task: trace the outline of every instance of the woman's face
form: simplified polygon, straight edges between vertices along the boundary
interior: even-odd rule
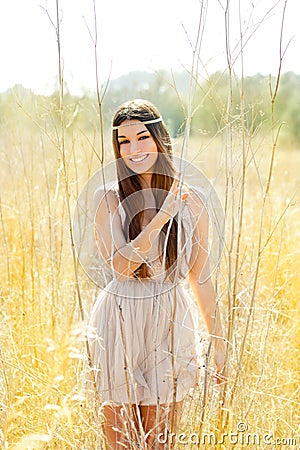
[[[123,121],[118,130],[118,141],[120,149],[120,154],[128,168],[138,174],[143,174],[151,171],[157,160],[158,154],[158,150],[154,140],[153,140],[152,136],[146,127],[142,122],[132,119],[134,120],[127,120]],[[132,123],[132,125],[128,124]]]

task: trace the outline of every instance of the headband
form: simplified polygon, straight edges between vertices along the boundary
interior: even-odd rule
[[[116,130],[122,127],[130,126],[142,123],[143,124],[150,124],[160,122],[162,122],[162,117],[159,117],[151,120],[135,122],[136,121],[132,120],[132,123],[128,123],[123,125],[122,122],[120,125],[116,126],[112,126],[112,130]]]

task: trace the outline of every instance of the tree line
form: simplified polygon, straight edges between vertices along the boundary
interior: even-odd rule
[[[108,82],[102,89],[103,98],[102,105],[104,130],[110,126],[113,113],[119,104],[129,99],[142,98],[152,101],[160,110],[172,136],[179,136],[183,131],[190,101],[192,116],[191,135],[200,135],[213,136],[224,131],[229,125],[238,129],[243,125],[248,133],[253,135],[262,130],[267,132],[271,127],[271,97],[276,81],[274,77],[267,77],[259,74],[241,79],[237,77],[230,78],[226,72],[217,72],[209,76],[193,80],[193,88],[190,93],[190,75],[186,72],[171,74],[165,71],[159,71],[155,73],[133,72]],[[0,124],[5,127],[13,118],[16,105],[24,110],[26,116],[34,116],[34,121],[47,124],[48,129],[59,122],[58,99],[58,91],[49,96],[38,95],[19,85],[0,94]],[[278,94],[275,101],[274,126],[284,122],[281,139],[287,144],[298,148],[300,143],[300,75],[290,72],[281,75]],[[66,88],[64,100],[64,110],[65,124],[68,132],[77,127],[88,133],[99,126],[99,107],[95,92],[88,91],[80,96],[71,95]]]

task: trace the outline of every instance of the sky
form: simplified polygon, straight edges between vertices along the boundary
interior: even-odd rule
[[[153,72],[160,69],[171,71],[190,70],[192,63],[198,29],[200,24],[200,43],[198,63],[199,74],[204,77],[218,70],[224,70],[226,66],[225,7],[228,0],[99,0],[95,0],[97,29],[97,54],[100,84],[109,78],[113,79],[134,70]],[[38,93],[50,94],[57,89],[58,64],[56,30],[56,0],[2,0],[0,4],[0,54],[1,60],[0,93],[18,83]],[[229,45],[233,67],[237,74],[241,74],[241,34],[243,45],[243,68],[245,75],[264,74],[277,74],[280,52],[279,48],[282,17],[285,1],[286,5],[282,42],[282,48],[285,52],[282,65],[283,72],[290,71],[300,74],[300,35],[299,30],[300,0],[229,0]],[[65,84],[72,94],[80,94],[88,90],[95,90],[95,25],[93,0],[58,0],[60,21],[61,50]]]

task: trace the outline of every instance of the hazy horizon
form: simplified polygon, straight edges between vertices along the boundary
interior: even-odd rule
[[[204,76],[226,68],[225,23],[225,2],[216,0],[205,1],[191,0],[184,2],[167,0],[163,2],[153,0],[151,8],[143,9],[137,0],[125,3],[119,0],[103,3],[96,2],[97,17],[99,78],[102,83],[109,78],[113,80],[132,71],[154,72],[160,69],[170,71],[190,70],[198,28],[199,18],[202,13],[201,42],[198,61],[200,74]],[[57,84],[57,48],[55,26],[55,2],[50,3],[45,0],[11,0],[0,5],[0,31],[3,44],[1,53],[3,65],[0,87],[1,93],[19,83],[37,93],[47,94],[55,91]],[[243,37],[243,71],[246,76],[261,73],[267,75],[277,73],[279,65],[279,47],[282,17],[285,0],[244,1],[239,13],[239,0],[231,0],[229,11],[229,39],[233,68],[238,75],[241,71],[241,57],[240,25]],[[93,1],[78,5],[70,0],[62,0],[59,4],[62,59],[64,70],[64,79],[72,95],[95,89],[94,46],[91,36],[94,32]],[[300,43],[297,20],[300,15],[300,4],[292,0],[287,0],[282,42],[282,52],[288,47],[283,59],[282,71],[300,73],[299,49]]]

